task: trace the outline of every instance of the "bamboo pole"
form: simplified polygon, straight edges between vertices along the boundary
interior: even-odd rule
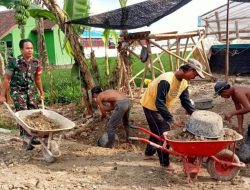
[[[164,73],[165,71],[163,64],[160,58],[161,56],[162,55],[164,54],[164,52],[161,52],[160,56],[159,54],[157,54],[157,58],[159,58],[158,61],[159,66],[161,71]],[[163,53],[163,54],[162,54],[162,53]]]
[[[165,73],[163,71],[155,66],[153,66],[154,68],[155,69],[161,73]]]
[[[219,16],[217,11],[216,10],[215,15],[217,27],[217,31],[221,32],[219,31],[221,31],[220,22]],[[218,37],[219,41],[221,41],[221,35],[219,32]]]
[[[147,60],[149,65],[150,65],[150,67],[153,81],[155,78],[155,73],[153,64],[152,59],[152,54],[150,42],[148,39],[146,42],[147,44],[148,58]]]
[[[206,62],[206,66],[208,70],[208,73],[212,74],[210,67],[209,62],[207,55],[205,51],[205,49],[204,44],[202,39],[201,43],[202,49],[206,60],[205,64]]]
[[[239,38],[239,24],[237,19],[235,22],[236,38]]]
[[[177,42],[176,45],[176,55],[180,56],[181,58],[180,53],[180,38],[177,37],[176,42]],[[179,59],[176,59],[176,69],[177,71],[180,65],[180,63]]]
[[[132,54],[139,59],[140,59],[140,56],[136,54],[136,53],[129,49],[127,49],[128,52]]]
[[[159,60],[160,60],[161,56],[165,53],[163,52],[161,52],[159,56],[158,52],[156,55],[158,56],[153,60],[153,64],[154,63]]]
[[[130,83],[138,76],[145,71],[145,68],[144,68],[140,71],[129,80]]]
[[[183,53],[183,57],[185,57],[188,45],[189,40],[189,36],[186,40],[185,48],[184,49]]]
[[[202,40],[204,39],[204,36],[202,36],[195,45],[191,51],[191,53],[190,51],[186,58],[186,60],[189,59],[197,47],[198,45],[201,41]]]
[[[144,82],[146,75],[149,64],[148,66],[148,62],[146,62],[145,65],[143,74],[141,82],[140,87],[138,94],[138,97],[140,97],[144,83]]]
[[[166,49],[162,47],[156,43],[150,40],[150,43],[154,45],[162,50],[175,57],[178,59],[179,59],[184,62],[186,62],[186,60],[179,56]]]
[[[171,55],[169,54],[170,70],[173,71],[173,60]],[[170,41],[171,40],[167,40],[168,46],[168,48],[169,52],[171,48],[170,44],[171,46]]]
[[[203,54],[199,48],[198,47],[198,45],[197,47],[197,49],[204,63],[207,64]],[[194,44],[195,44],[195,42],[193,38],[191,38]],[[198,43],[196,44],[199,45]]]
[[[119,63],[120,65],[119,76],[118,85],[118,89],[122,88],[121,87],[122,80],[123,78],[123,72],[124,74],[123,69],[124,71],[123,66],[122,61],[123,63],[122,59],[123,61],[122,57],[123,57],[120,53],[119,55],[119,59],[117,60],[121,63]]]

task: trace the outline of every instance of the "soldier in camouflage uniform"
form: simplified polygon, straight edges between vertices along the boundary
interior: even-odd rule
[[[16,111],[24,110],[29,109],[38,109],[38,97],[37,88],[39,91],[40,99],[44,99],[44,94],[42,86],[41,78],[42,68],[38,60],[33,57],[34,50],[33,49],[33,45],[31,41],[27,39],[24,39],[20,41],[19,45],[22,55],[20,58],[11,60],[6,68],[6,71],[4,76],[3,87],[0,98],[0,103],[3,103],[5,100],[5,96],[8,89],[10,88],[10,94],[13,100]],[[33,149],[32,143],[34,144],[38,142],[31,138],[29,134],[20,127],[20,134],[24,139],[24,144],[28,150]]]

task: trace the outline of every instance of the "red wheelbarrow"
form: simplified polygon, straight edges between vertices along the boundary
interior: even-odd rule
[[[133,129],[138,129],[147,133],[151,136],[163,142],[163,146],[154,143],[144,138],[134,137],[130,137],[131,140],[137,140],[142,142],[153,146],[160,149],[165,152],[167,152],[172,155],[181,156],[183,161],[183,169],[187,177],[188,182],[191,182],[192,180],[196,180],[202,164],[203,162],[203,158],[207,158],[207,170],[211,177],[217,180],[222,181],[227,181],[231,180],[238,175],[241,167],[245,167],[245,163],[241,162],[235,153],[235,147],[236,141],[241,140],[243,137],[235,131],[231,129],[225,128],[225,134],[227,133],[233,134],[234,138],[227,140],[213,140],[191,141],[171,140],[173,136],[174,136],[184,129],[174,130],[168,131],[167,136],[163,137],[154,134],[145,128],[132,126]],[[233,151],[226,148],[233,144]],[[166,148],[168,144],[172,148]]]

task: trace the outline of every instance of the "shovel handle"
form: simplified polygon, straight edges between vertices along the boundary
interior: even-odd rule
[[[42,98],[41,103],[43,111],[45,108],[44,104],[44,100]]]

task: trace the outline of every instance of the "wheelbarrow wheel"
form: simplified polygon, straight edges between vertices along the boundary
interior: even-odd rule
[[[44,160],[48,163],[52,163],[56,161],[56,157],[54,157],[54,156],[49,154],[47,150],[44,148],[43,147],[42,153],[43,151],[43,156]]]
[[[49,163],[51,163],[55,162],[57,158],[61,155],[61,152],[60,152],[58,144],[57,145],[56,141],[52,140],[50,142],[50,146],[49,151],[43,147],[43,156],[45,161]]]
[[[240,170],[240,168],[239,167],[230,165],[230,166],[223,164],[220,163],[211,158],[209,158],[207,162],[207,170],[211,177],[214,179],[221,181],[227,181],[231,180],[236,176],[237,176]],[[237,155],[233,154],[233,152],[229,150],[225,149],[215,155],[215,157],[219,159],[219,160],[232,162],[235,163],[240,163],[240,161]]]

